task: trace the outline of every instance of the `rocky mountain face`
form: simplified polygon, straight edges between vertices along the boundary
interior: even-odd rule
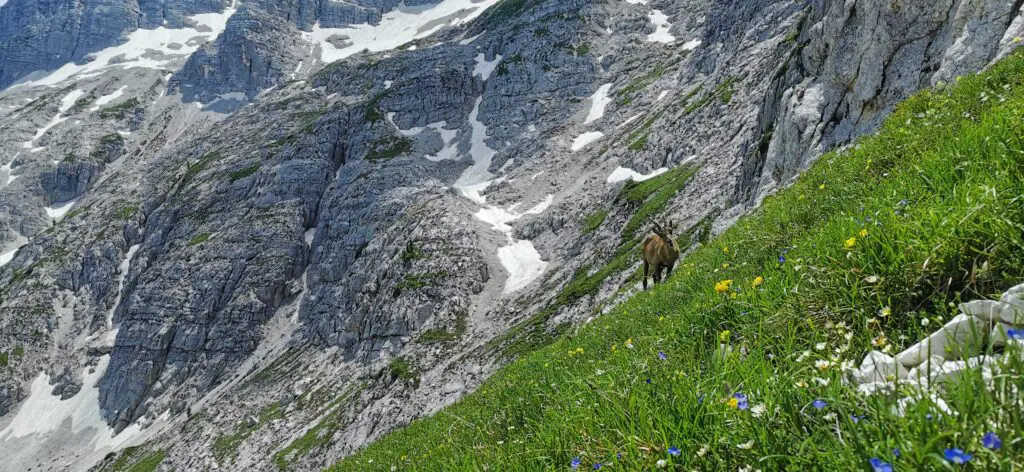
[[[581,323],[636,289],[634,245],[652,216],[674,218],[691,246],[726,227],[825,152],[875,129],[900,100],[921,89],[983,67],[1016,46],[1024,32],[1021,1],[941,0],[928,4],[867,0],[629,0],[253,1],[227,2],[92,0],[82,2],[9,0],[0,12],[0,232],[0,442],[6,470],[82,470],[156,456],[167,470],[303,470],[323,467],[381,435],[454,401],[515,355]]]

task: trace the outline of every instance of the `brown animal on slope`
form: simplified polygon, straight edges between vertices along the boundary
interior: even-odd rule
[[[647,291],[647,281],[649,273],[653,267],[653,279],[655,284],[661,283],[662,271],[667,269],[666,277],[671,274],[680,252],[677,243],[672,236],[676,228],[675,222],[669,221],[664,227],[652,220],[653,229],[655,234],[649,235],[644,241],[641,247],[641,254],[644,262],[643,289]]]

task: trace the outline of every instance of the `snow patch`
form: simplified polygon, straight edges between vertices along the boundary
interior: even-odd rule
[[[480,204],[484,204],[487,199],[479,194],[490,185],[494,176],[488,171],[496,151],[490,148],[485,141],[487,137],[487,127],[479,121],[479,108],[482,102],[481,96],[476,101],[473,109],[468,117],[472,131],[470,142],[470,155],[474,163],[463,172],[459,178],[453,185],[458,190],[466,197]]]
[[[503,267],[508,271],[509,275],[505,285],[504,293],[511,293],[527,287],[544,273],[547,263],[541,259],[540,255],[531,242],[526,240],[519,240],[508,246],[503,247],[498,250],[497,255]]]
[[[88,60],[81,64],[68,63],[38,79],[20,83],[14,86],[55,86],[74,76],[93,76],[102,73],[105,68],[118,67],[125,69],[142,67],[156,69],[164,67],[175,60],[192,55],[205,43],[211,41],[221,34],[226,26],[227,21],[236,11],[232,6],[219,13],[196,14],[190,18],[197,26],[193,28],[169,29],[162,26],[155,29],[139,29],[129,33],[125,42],[87,55]]]
[[[366,24],[352,25],[341,28],[323,28],[319,24],[314,25],[312,31],[303,33],[303,38],[312,45],[313,52],[319,47],[319,59],[325,63],[335,62],[365,50],[376,52],[395,49],[414,40],[430,36],[445,27],[462,25],[474,19],[500,0],[445,0],[439,3],[411,6],[402,3],[390,12],[384,14],[377,25]]]
[[[589,124],[598,120],[604,116],[606,108],[612,101],[609,92],[613,84],[609,83],[601,86],[598,89],[590,98],[591,107],[583,124]]]
[[[648,16],[652,24],[656,27],[656,31],[647,37],[647,41],[651,42],[670,43],[674,42],[676,38],[669,33],[672,25],[668,20],[669,17],[660,10],[651,10]]]
[[[122,86],[113,92],[107,95],[105,95],[95,100],[94,106],[90,108],[91,113],[92,112],[98,111],[101,107],[110,103],[123,95],[125,90],[126,90],[127,86]]]
[[[498,54],[492,61],[486,61],[486,57],[482,52],[475,57],[476,64],[473,71],[473,75],[480,75],[483,81],[487,81],[502,59],[502,55]]]
[[[73,200],[66,202],[59,205],[51,206],[44,208],[48,216],[53,219],[57,221],[61,220],[71,209],[76,202],[76,200]]]
[[[40,148],[35,147],[35,142],[39,140],[45,133],[54,127],[68,119],[63,116],[85,92],[79,88],[71,92],[62,98],[57,115],[52,118],[49,123],[38,129],[32,140],[23,143],[22,147],[26,149],[32,149],[32,152],[36,152]]]
[[[612,184],[632,179],[633,181],[640,182],[651,179],[668,171],[668,168],[660,168],[649,174],[641,174],[631,169],[619,166],[607,177],[607,183]]]
[[[592,132],[586,132],[576,137],[571,145],[571,151],[576,152],[604,137],[604,133],[597,131]]]
[[[683,44],[682,48],[687,51],[691,51],[695,49],[701,45],[702,41],[697,39],[693,39]]]

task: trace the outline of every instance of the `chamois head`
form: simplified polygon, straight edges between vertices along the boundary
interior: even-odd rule
[[[652,227],[655,234],[665,241],[670,243],[674,247],[676,246],[676,242],[673,236],[677,228],[677,225],[672,219],[663,224],[658,223],[656,220],[651,220]]]

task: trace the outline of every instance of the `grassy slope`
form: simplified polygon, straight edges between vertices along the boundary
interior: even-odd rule
[[[878,395],[866,399],[842,384],[839,369],[818,370],[815,360],[860,361],[882,331],[900,351],[954,314],[948,304],[1001,292],[1024,278],[1024,56],[1017,54],[982,75],[966,77],[951,86],[918,94],[898,108],[878,135],[863,139],[853,150],[827,154],[792,187],[769,199],[758,211],[689,256],[665,286],[633,298],[612,313],[507,366],[457,404],[386,437],[333,467],[334,471],[365,470],[568,470],[574,456],[589,470],[596,461],[618,470],[649,470],[665,459],[668,469],[734,470],[747,465],[768,470],[865,470],[871,456],[894,462],[897,470],[952,469],[942,458],[943,448],[957,446],[976,454],[973,465],[1006,469],[1023,465],[1024,445],[1010,439],[1024,437],[1024,419],[1010,388],[1024,388],[1020,376],[1002,376],[994,392],[979,387],[973,377],[944,394],[957,415],[939,415],[928,401],[919,402],[903,419],[889,411],[894,398]],[[737,390],[747,394],[751,406],[765,405],[762,416],[730,408],[725,401]],[[995,453],[982,449],[980,436],[993,429],[1005,440],[1003,449]],[[730,293],[715,293],[716,281],[733,280]],[[809,406],[815,398],[829,404],[821,412]],[[718,349],[720,338],[730,347],[729,355]],[[666,453],[671,445],[682,450],[677,457]],[[892,307],[890,316],[878,316],[882,307]],[[765,279],[760,287],[751,286],[758,275]],[[855,424],[850,414],[866,416]]]

